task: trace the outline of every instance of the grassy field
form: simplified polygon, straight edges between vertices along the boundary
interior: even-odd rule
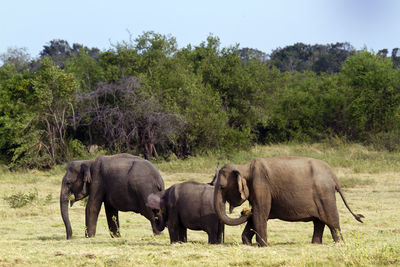
[[[243,163],[255,157],[269,157],[279,155],[297,155],[313,157],[327,161],[334,169],[339,179],[349,203],[355,213],[362,213],[366,217],[363,224],[357,222],[345,207],[337,193],[337,200],[345,243],[333,244],[329,229],[325,229],[323,245],[314,245],[310,244],[313,228],[312,223],[290,223],[272,219],[268,223],[268,235],[269,247],[246,246],[241,244],[241,235],[244,225],[234,227],[226,226],[224,245],[208,245],[206,232],[188,231],[188,243],[170,245],[167,229],[161,236],[153,236],[149,222],[142,216],[132,213],[120,213],[121,238],[113,239],[108,234],[104,209],[100,212],[96,237],[90,239],[84,238],[84,202],[77,202],[70,210],[70,218],[73,230],[73,239],[66,241],[64,228],[59,209],[59,192],[65,166],[60,166],[50,171],[9,172],[0,166],[0,266],[143,266],[279,266],[400,266],[400,153],[379,152],[358,145],[332,144],[262,146],[226,157],[208,156],[196,157],[185,160],[175,160],[154,163],[161,172],[167,186],[190,179],[205,182],[210,182],[217,163]],[[236,214],[242,209],[236,208]]]

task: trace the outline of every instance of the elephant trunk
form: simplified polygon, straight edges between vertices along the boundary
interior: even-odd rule
[[[162,213],[161,209],[155,216],[155,223],[156,229],[160,232],[161,232],[165,229],[166,225],[166,219],[164,217],[166,216]]]
[[[230,217],[226,215],[225,200],[223,199],[221,187],[218,180],[214,190],[214,207],[219,218],[223,223],[232,226],[234,226],[242,224],[247,221],[249,216],[247,215],[243,215],[240,217],[235,219]]]
[[[71,239],[72,235],[72,230],[69,218],[68,206],[68,202],[70,193],[69,189],[67,188],[65,184],[63,184],[61,189],[60,198],[60,207],[62,218],[64,222],[66,229],[67,239]]]

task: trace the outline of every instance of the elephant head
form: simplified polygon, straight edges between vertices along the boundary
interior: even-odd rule
[[[167,201],[168,191],[164,190],[159,192],[150,194],[147,199],[146,206],[150,208],[154,213],[155,217],[155,221],[157,230],[161,232],[165,229],[168,218],[167,207],[168,199]]]
[[[91,160],[85,160],[83,161],[73,161],[68,165],[66,174],[63,177],[60,195],[60,204],[61,214],[66,228],[67,238],[69,240],[72,236],[72,230],[69,218],[68,207],[69,198],[71,194],[74,194],[75,199],[70,201],[72,207],[74,202],[82,199],[89,194],[88,187],[92,181],[90,168],[93,161]]]
[[[224,165],[219,171],[217,175],[217,180],[215,185],[214,194],[214,206],[217,214],[221,221],[228,225],[232,226],[241,224],[247,221],[249,215],[242,215],[241,217],[234,219],[227,216],[225,206],[226,201],[230,204],[230,212],[232,212],[233,208],[241,205],[248,199],[249,195],[249,191],[246,179],[242,175],[238,168],[234,165]]]

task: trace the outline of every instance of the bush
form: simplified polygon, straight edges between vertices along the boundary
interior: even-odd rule
[[[353,138],[364,141],[368,138],[368,135],[383,132],[387,132],[399,128],[400,83],[398,71],[393,69],[392,61],[388,58],[383,58],[366,51],[361,51],[355,56],[348,58],[343,65],[342,72],[348,91],[348,104],[346,108],[346,116]]]
[[[76,139],[71,139],[67,141],[66,150],[66,160],[69,161],[78,158],[87,158],[88,156],[88,152],[84,145],[78,140]]]
[[[34,192],[24,193],[22,192],[18,192],[9,196],[5,196],[3,199],[8,203],[11,208],[20,208],[25,206],[28,204],[33,202],[33,201],[38,199],[38,193],[36,189],[35,188]]]
[[[279,91],[273,96],[275,100],[271,108],[272,111],[267,125],[264,129],[260,129],[261,134],[264,136],[261,141],[262,143],[291,141],[294,140],[304,142],[308,142],[321,139],[330,133],[340,131],[340,124],[338,121],[340,117],[340,106],[342,101],[341,94],[336,88],[338,82],[334,77],[324,76],[318,76],[314,73],[310,72],[304,73],[294,73],[291,77],[286,87]]]
[[[396,151],[400,151],[400,130],[394,130],[392,131],[386,132],[382,132],[375,134],[370,134],[368,139],[368,143],[378,150],[386,150],[392,152]]]

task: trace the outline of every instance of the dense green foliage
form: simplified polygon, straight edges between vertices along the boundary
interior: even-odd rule
[[[225,151],[244,148],[256,143],[299,141],[313,142],[336,136],[352,141],[370,143],[391,150],[399,149],[400,115],[400,81],[398,49],[394,49],[390,58],[386,49],[376,54],[365,50],[357,51],[347,43],[311,46],[300,43],[275,50],[269,56],[255,49],[234,47],[221,48],[218,37],[210,36],[198,46],[189,46],[179,49],[175,38],[151,32],[146,32],[128,42],[122,42],[105,51],[77,44],[69,45],[65,40],[54,40],[45,46],[39,57],[32,60],[25,50],[11,49],[0,55],[3,64],[0,68],[0,156],[2,161],[11,167],[51,167],[55,164],[85,156],[91,148],[101,149],[108,153],[125,152],[140,154],[147,158],[176,156],[181,158],[209,151]]]

